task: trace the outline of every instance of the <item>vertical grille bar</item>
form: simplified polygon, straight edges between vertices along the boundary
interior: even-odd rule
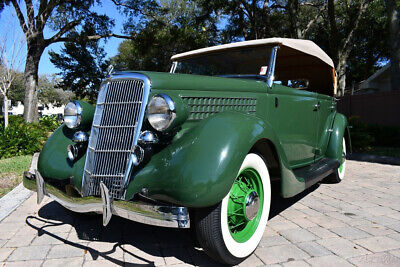
[[[85,163],[82,185],[82,195],[85,196],[93,195],[100,196],[100,182],[103,182],[108,188],[112,197],[118,199],[123,198],[127,177],[129,177],[131,167],[130,156],[133,148],[137,143],[140,132],[150,88],[150,82],[146,76],[139,74],[119,75],[104,84],[100,90],[96,107]]]

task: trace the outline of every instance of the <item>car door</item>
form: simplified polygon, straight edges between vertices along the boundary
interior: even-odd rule
[[[313,163],[315,156],[315,150],[317,139],[317,113],[315,110],[315,105],[317,102],[316,93],[287,87],[279,84],[275,84],[268,90],[269,94],[269,111],[268,118],[269,122],[275,130],[280,140],[281,145],[292,168],[301,167]]]
[[[336,103],[332,97],[323,94],[319,94],[317,91],[316,95],[318,100],[317,105],[318,108],[316,113],[317,115],[317,128],[316,135],[317,139],[316,148],[315,152],[316,156],[315,160],[317,161],[323,157],[326,151],[328,144],[330,133],[330,131],[334,117],[334,113],[336,109]]]

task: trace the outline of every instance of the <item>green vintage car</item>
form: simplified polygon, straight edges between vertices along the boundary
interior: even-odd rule
[[[237,264],[250,255],[258,246],[268,220],[271,201],[271,183],[279,184],[281,197],[290,198],[323,179],[340,182],[345,173],[345,141],[347,122],[346,117],[336,111],[336,77],[332,60],[313,42],[306,40],[271,38],[228,44],[196,50],[172,56],[171,73],[132,71],[112,73],[102,84],[95,107],[82,101],[72,101],[65,106],[64,124],[51,135],[40,154],[36,172],[24,174],[24,186],[37,192],[39,204],[45,194],[72,211],[102,213],[104,226],[115,215],[146,224],[169,227],[194,228],[199,242],[207,254],[217,261],[227,264]]]

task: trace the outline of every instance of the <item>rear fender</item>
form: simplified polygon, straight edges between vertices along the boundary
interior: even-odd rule
[[[348,122],[346,117],[342,114],[341,113],[337,113],[334,120],[332,130],[327,149],[326,154],[327,157],[330,158],[335,159],[342,163],[342,155],[343,137],[345,137],[345,132],[347,129]]]

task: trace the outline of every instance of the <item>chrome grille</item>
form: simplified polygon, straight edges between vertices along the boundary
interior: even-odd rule
[[[111,197],[118,199],[123,197],[125,173],[128,166],[128,161],[133,147],[137,142],[138,133],[140,130],[143,118],[144,110],[148,95],[144,79],[118,79],[110,81],[104,84],[99,93],[87,152],[82,185],[82,194],[85,196],[93,195],[100,196],[100,182],[104,183],[110,191]]]

